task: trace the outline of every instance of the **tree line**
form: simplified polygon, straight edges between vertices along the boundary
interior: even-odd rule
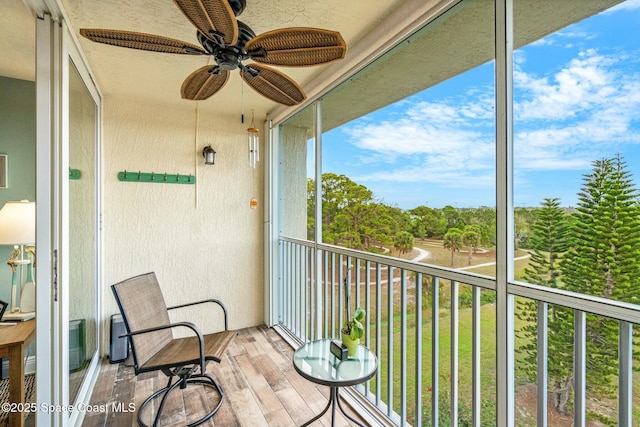
[[[412,209],[404,210],[374,198],[373,192],[364,185],[356,183],[347,176],[324,172],[322,176],[322,242],[365,251],[380,252],[386,247],[393,247],[402,252],[410,251],[413,247],[415,239],[431,239],[449,241],[446,247],[456,251],[463,247],[494,246],[496,233],[496,213],[494,207],[458,208],[449,205],[442,208],[434,208],[424,205],[418,206]],[[529,238],[539,207],[523,207],[514,209],[516,246],[522,249],[530,248]],[[313,241],[315,234],[315,180],[307,179],[307,238]]]

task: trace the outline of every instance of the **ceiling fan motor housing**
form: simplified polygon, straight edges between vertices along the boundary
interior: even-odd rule
[[[247,25],[241,21],[237,21],[239,30],[238,41],[234,46],[226,46],[220,42],[212,40],[204,35],[198,30],[197,37],[202,46],[209,54],[213,56],[220,69],[227,70],[233,70],[237,68],[242,68],[241,60],[242,61],[252,56],[244,50],[245,44],[250,40],[255,37],[254,31]]]
[[[214,54],[215,60],[220,68],[226,70],[233,70],[240,67],[241,62],[241,58],[237,52],[235,48],[226,48],[228,49],[218,51]]]

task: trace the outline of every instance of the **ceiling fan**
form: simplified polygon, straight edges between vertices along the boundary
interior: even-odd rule
[[[216,64],[201,67],[187,77],[181,87],[182,98],[190,100],[204,100],[218,92],[228,81],[231,70],[238,69],[243,80],[257,92],[274,101],[289,106],[301,103],[306,97],[300,86],[292,79],[283,73],[264,64],[279,66],[302,67],[322,64],[345,58],[347,46],[339,32],[316,28],[296,27],[277,29],[256,36],[249,26],[235,18],[246,8],[246,0],[174,0],[175,4],[197,29],[197,37],[202,47],[175,39],[144,33],[105,29],[81,29],[79,34],[93,41],[123,47],[159,52],[193,55],[212,55]],[[255,61],[249,65],[242,64],[246,60]]]

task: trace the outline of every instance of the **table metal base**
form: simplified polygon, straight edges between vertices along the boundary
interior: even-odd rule
[[[327,406],[323,410],[323,411],[307,422],[300,427],[308,426],[323,416],[327,412],[330,407],[332,407],[332,418],[331,425],[332,427],[335,425],[336,405],[338,406],[343,415],[347,418],[352,422],[361,427],[367,427],[346,413],[340,402],[339,391],[339,387],[335,387],[331,386],[330,389],[330,397]]]

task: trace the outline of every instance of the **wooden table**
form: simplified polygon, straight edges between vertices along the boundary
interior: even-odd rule
[[[0,357],[9,357],[9,403],[24,403],[25,399],[24,366],[24,352],[26,348],[36,335],[36,320],[32,319],[24,322],[18,322],[14,325],[0,326]],[[24,414],[21,412],[9,412],[9,427],[24,425]]]

